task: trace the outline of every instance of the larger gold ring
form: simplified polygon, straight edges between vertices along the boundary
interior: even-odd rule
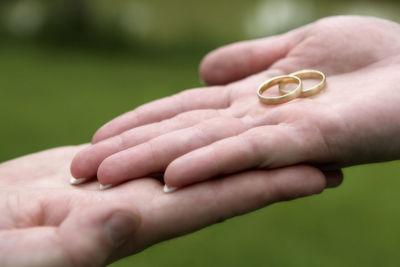
[[[307,79],[311,78],[320,79],[321,81],[320,83],[310,88],[306,89],[303,88],[300,97],[308,97],[316,94],[320,92],[326,85],[326,79],[325,75],[321,72],[316,70],[302,70],[300,71],[295,72],[288,74],[290,75],[298,77],[301,79]],[[284,84],[279,84],[279,89],[280,93],[284,95],[288,93],[288,91],[284,89]]]
[[[282,76],[278,76],[268,80],[260,85],[257,92],[258,92],[258,96],[260,101],[266,104],[279,104],[287,102],[293,99],[298,97],[301,94],[302,90],[302,82],[300,78],[296,76],[290,75],[284,75]],[[297,83],[298,85],[294,90],[287,92],[286,90],[283,95],[270,97],[266,97],[262,95],[263,92],[277,84],[280,86],[289,83]]]

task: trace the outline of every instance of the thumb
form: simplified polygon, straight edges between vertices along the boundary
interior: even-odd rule
[[[106,207],[102,205],[97,207],[92,206],[85,208],[80,208],[73,210],[64,222],[60,225],[59,234],[65,248],[72,257],[74,266],[101,266],[110,261],[110,259],[117,250],[131,239],[138,228],[140,220],[136,212],[132,212],[132,207],[126,207],[119,205],[109,205]]]
[[[48,226],[44,225],[35,227],[6,229],[0,231],[0,250],[1,266],[39,266],[43,267],[50,266],[103,266],[108,261],[111,254],[125,241],[129,240],[139,225],[139,219],[133,212],[128,209],[116,205],[105,208],[103,207],[95,207],[79,208],[71,211],[64,221],[58,226]]]
[[[201,63],[199,69],[200,77],[206,84],[211,85],[227,84],[241,79],[264,70],[280,59],[284,58],[297,43],[301,40],[304,33],[304,27],[285,34],[257,40],[247,41],[236,43],[222,47],[208,54]]]

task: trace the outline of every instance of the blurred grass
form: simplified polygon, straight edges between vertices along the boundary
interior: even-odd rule
[[[159,244],[141,253],[117,262],[113,266],[317,266],[397,266],[399,259],[398,255],[400,231],[398,227],[400,223],[399,209],[400,197],[398,193],[400,166],[399,161],[345,169],[346,179],[343,186],[320,195],[285,203],[280,203],[259,211],[213,226],[190,235]],[[87,142],[95,130],[106,121],[145,102],[174,93],[186,88],[199,86],[197,67],[202,53],[183,54],[125,53],[55,47],[46,47],[27,44],[3,43],[0,47],[0,117],[2,125],[0,133],[2,147],[0,154],[1,161],[51,147]]]
[[[199,79],[197,75],[197,64],[202,56],[194,54],[178,57],[174,54],[161,55],[153,54],[130,54],[106,51],[34,46],[36,45],[4,44],[0,48],[0,83],[1,87],[0,100],[1,111],[0,116],[3,126],[0,135],[4,143],[0,155],[1,161],[27,153],[59,145],[82,143],[89,141],[91,136],[96,129],[110,119],[141,104],[182,90],[191,87],[199,85]]]

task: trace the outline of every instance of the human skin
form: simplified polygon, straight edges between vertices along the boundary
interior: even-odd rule
[[[334,169],[357,164],[400,159],[400,121],[397,117],[400,113],[400,27],[397,23],[370,17],[345,17],[326,18],[284,34],[264,39],[242,42],[221,48],[207,55],[200,66],[201,77],[210,87],[193,89],[144,105],[113,120],[99,129],[93,139],[93,145],[80,152],[73,160],[71,171],[76,178],[97,176],[101,184],[116,184],[156,172],[165,171],[165,181],[169,187],[181,187],[218,176],[250,169],[282,167],[300,163],[309,163],[324,169]],[[258,86],[267,79],[303,69],[315,69],[323,72],[327,77],[327,87],[319,94],[306,98],[298,98],[282,105],[265,105],[259,101],[256,94]]]
[[[102,192],[95,181],[77,186],[70,185],[68,181],[70,177],[69,168],[73,156],[84,147],[73,146],[57,148],[26,156],[0,164],[0,252],[1,266],[102,266],[113,261],[138,252],[158,242],[194,231],[225,219],[260,208],[275,202],[318,193],[328,186],[332,187],[340,184],[342,178],[340,172],[329,172],[324,174],[316,168],[307,166],[295,166],[283,169],[250,171],[200,183],[171,194],[163,193],[161,182],[153,178],[138,179]]]

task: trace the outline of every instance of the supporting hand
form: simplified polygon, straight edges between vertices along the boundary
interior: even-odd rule
[[[327,173],[326,177],[317,169],[305,166],[297,166],[269,171],[251,171],[199,184],[171,194],[163,194],[161,182],[151,178],[139,179],[105,191],[99,191],[96,182],[83,184],[78,187],[69,185],[69,167],[72,157],[83,147],[61,147],[16,159],[0,165],[0,257],[2,266],[102,266],[109,262],[140,251],[155,243],[190,232],[231,217],[259,208],[277,201],[285,200],[321,192],[325,187],[338,185],[342,179],[340,173]]]

